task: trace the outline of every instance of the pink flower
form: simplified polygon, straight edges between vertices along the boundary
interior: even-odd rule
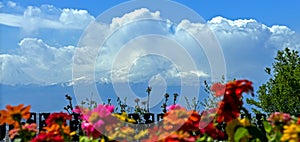
[[[169,106],[168,105],[167,110],[173,110],[182,109],[183,107],[177,104]]]
[[[87,136],[93,136],[91,137],[96,138],[100,137],[101,133],[100,132],[96,130],[92,123],[86,122],[88,121],[83,121],[81,124],[82,129],[86,132]]]
[[[83,109],[78,106],[76,106],[75,109],[71,110],[75,113],[80,114],[82,113],[81,109]]]
[[[272,122],[273,125],[277,123],[288,123],[291,119],[291,118],[290,114],[286,113],[276,112],[272,114],[271,114],[269,118],[267,120],[271,122]]]
[[[100,105],[102,104],[98,105],[93,111],[92,109],[92,113],[95,112],[97,112],[98,113],[100,117],[105,117],[110,116],[114,109],[114,107],[109,105]]]
[[[114,112],[114,106],[112,105],[105,105],[106,109],[111,113]]]
[[[104,121],[103,120],[99,120],[97,121],[92,125],[96,126],[94,127],[98,129],[100,128],[104,125]]]
[[[91,133],[94,129],[93,125],[90,123],[85,121],[84,120],[81,124],[82,129],[86,131],[84,132],[87,132],[87,134]]]

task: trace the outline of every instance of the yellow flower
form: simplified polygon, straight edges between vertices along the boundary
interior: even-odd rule
[[[284,128],[283,134],[281,138],[281,141],[298,142],[300,141],[300,136],[299,138],[300,132],[300,125],[294,124],[290,124],[292,125],[285,125]]]
[[[133,137],[137,140],[141,140],[140,139],[148,134],[148,130],[146,128],[145,130],[139,131],[140,132]]]
[[[240,126],[240,127],[244,127],[249,126],[251,125],[249,119],[245,118],[241,119],[237,118],[239,119],[235,119],[227,123],[226,128],[226,133],[228,134],[230,142],[234,142],[234,136],[236,128]],[[242,141],[244,141],[248,138],[243,138]]]
[[[116,117],[120,120],[125,121],[123,122],[135,123],[135,120],[130,118],[129,119],[127,114],[123,112],[122,114],[112,114],[112,116]]]
[[[133,134],[135,133],[135,130],[131,127],[122,127],[120,130],[120,132],[124,133],[124,135]]]

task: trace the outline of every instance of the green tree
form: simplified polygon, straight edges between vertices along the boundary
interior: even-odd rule
[[[283,50],[278,52],[274,62],[272,65],[272,69],[266,67],[265,72],[270,75],[270,79],[265,83],[260,86],[257,92],[258,96],[258,101],[251,99],[247,99],[247,103],[252,104],[260,108],[267,113],[278,112],[282,112],[289,113],[293,115],[297,115],[300,114],[300,59],[298,51],[292,50],[286,48]],[[258,112],[259,110],[253,109],[254,112]]]

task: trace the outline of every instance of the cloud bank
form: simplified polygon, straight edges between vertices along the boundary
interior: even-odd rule
[[[221,44],[224,54],[229,78],[248,78],[258,80],[264,77],[264,68],[273,62],[273,58],[277,50],[287,47],[298,50],[300,49],[300,37],[292,30],[285,26],[275,25],[269,27],[253,19],[245,19],[231,20],[219,16],[213,18],[206,23],[216,36]],[[108,40],[99,53],[99,57],[95,65],[96,75],[96,80],[100,82],[111,82],[111,74],[117,74],[120,81],[128,75],[132,82],[142,82],[150,80],[155,81],[155,77],[161,80],[161,76],[168,81],[178,82],[179,77],[186,77],[193,75],[201,78],[210,76],[209,64],[203,51],[193,53],[193,49],[191,48],[194,44],[190,37],[178,29],[184,27],[192,31],[197,32],[204,25],[200,23],[193,23],[187,20],[184,20],[177,25],[170,26],[170,23],[163,24],[157,29],[169,32],[165,36],[175,39],[186,45],[192,56],[198,60],[196,65],[199,70],[192,70],[185,72],[179,72],[177,67],[169,60],[165,58],[153,55],[140,57],[139,55],[145,51],[141,48],[130,52],[130,56],[135,54],[140,59],[123,66],[125,70],[130,70],[129,74],[124,73],[122,68],[115,70],[111,70],[111,66],[120,49],[115,47],[122,47],[130,37],[128,33],[132,34],[132,27],[123,28]],[[68,82],[71,84],[79,80],[85,80],[88,78],[83,76],[72,80],[72,67],[75,50],[81,50],[82,58],[88,58],[90,52],[85,48],[79,48],[74,45],[57,47],[50,46],[49,44],[38,38],[24,38],[19,43],[19,47],[15,53],[0,54],[1,76],[1,84],[33,84],[48,85],[57,83]],[[22,15],[6,13],[0,13],[0,24],[15,27],[24,28],[30,31],[37,30],[41,28],[68,30],[82,30],[92,21],[96,19],[85,10],[67,9],[58,9],[52,6],[45,5],[40,7],[28,7],[24,10]],[[125,14],[121,17],[115,17],[110,24],[101,25],[104,30],[114,30],[127,23],[141,17],[147,18],[160,19],[160,12],[142,8]],[[0,2],[0,8],[6,5]],[[140,32],[152,29],[140,29]],[[12,8],[18,6],[11,3]],[[149,41],[150,46],[153,42]],[[86,70],[92,70],[87,67]],[[85,62],[80,63],[85,65]]]
[[[91,22],[96,19],[85,10],[71,9],[66,8],[62,9],[59,9],[51,5],[43,5],[39,7],[31,6],[24,8],[9,0],[6,4],[2,3],[0,4],[0,8],[4,9],[3,11],[17,11],[8,13],[2,12],[0,14],[0,24],[8,26],[17,27],[21,28],[27,32],[31,32],[35,31],[39,29],[52,29],[65,30],[69,29],[74,30],[83,30]],[[10,10],[5,10],[5,9],[10,8]]]

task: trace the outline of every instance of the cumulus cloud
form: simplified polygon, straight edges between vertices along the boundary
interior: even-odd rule
[[[262,80],[266,77],[264,72],[264,68],[271,65],[277,51],[287,47],[297,50],[300,50],[300,40],[299,35],[287,27],[286,26],[274,25],[270,27],[253,19],[246,19],[232,20],[224,18],[219,16],[214,18],[207,22],[209,26],[218,38],[223,50],[229,75],[232,78],[238,77],[249,78],[257,81]]]
[[[121,26],[129,22],[131,22],[137,19],[145,19],[149,18],[154,19],[161,19],[159,11],[152,12],[148,9],[144,8],[141,8],[123,15],[122,17],[116,17],[112,19],[112,23],[110,24],[110,28],[112,29],[116,29],[116,28]]]
[[[0,13],[1,18],[0,19],[0,23],[4,25],[22,28],[24,31],[28,32],[32,32],[36,30],[45,28],[46,29],[74,29],[81,30],[85,28],[89,23],[95,20],[96,19],[85,10],[71,9],[58,9],[51,5],[42,5],[39,7],[33,6],[29,6],[25,8],[18,8],[19,10],[22,9],[22,14],[19,12],[4,11]],[[8,1],[7,3],[7,7],[12,8],[18,7],[18,5],[12,1]]]
[[[86,10],[68,9],[63,9],[60,15],[59,20],[62,24],[71,28],[77,29],[76,28],[80,29],[84,29],[90,22],[94,20],[94,17],[89,14]]]
[[[287,46],[291,48],[299,50],[300,46],[300,41],[297,33],[285,26],[276,25],[269,27],[253,19],[246,19],[232,20],[221,17],[215,17],[208,21],[206,25],[199,23],[193,23],[188,20],[183,20],[177,25],[172,25],[170,21],[163,23],[152,23],[148,21],[139,25],[132,24],[126,25],[128,23],[140,18],[162,19],[159,11],[151,11],[145,8],[142,8],[112,19],[112,22],[107,24],[97,23],[98,28],[104,32],[98,33],[93,33],[100,36],[114,31],[118,29],[104,44],[100,50],[83,46],[95,42],[94,47],[98,47],[97,39],[89,39],[79,47],[70,46],[56,47],[51,46],[40,39],[32,38],[24,38],[19,44],[19,48],[15,54],[0,54],[1,72],[1,83],[10,84],[26,84],[30,83],[43,84],[50,84],[69,81],[71,85],[77,82],[91,80],[93,76],[89,76],[79,75],[72,79],[72,68],[73,62],[78,65],[83,72],[96,72],[96,80],[102,82],[111,82],[111,74],[119,81],[126,81],[127,78],[132,82],[143,82],[147,81],[167,83],[179,83],[179,78],[202,77],[210,77],[211,73],[205,52],[198,49],[195,41],[187,33],[179,29],[184,28],[191,32],[202,32],[203,26],[208,26],[216,36],[219,41],[224,53],[228,75],[231,78],[240,78],[244,77],[259,80],[264,74],[263,69],[272,63],[276,51]],[[0,23],[12,26],[21,27],[23,26],[21,21],[25,19],[33,21],[39,19],[38,27],[51,28],[62,28],[80,29],[94,19],[86,10],[62,9],[57,9],[52,6],[44,6],[42,7],[28,7],[22,16],[0,13]],[[185,51],[195,62],[196,70],[190,67],[185,70],[180,70],[180,65],[185,64],[189,64],[188,59],[184,54]],[[137,39],[136,37],[145,33],[158,33],[167,38],[147,37]],[[173,40],[185,47],[185,50],[178,50],[180,46],[170,42],[169,40]],[[95,62],[95,66],[88,65]],[[144,28],[150,25],[152,28]],[[77,56],[74,60],[75,51]],[[8,20],[2,17],[9,17]],[[119,60],[123,62],[115,63]],[[111,68],[113,64],[116,68]]]
[[[35,84],[48,85],[53,83],[62,82],[66,81],[71,79],[71,67],[74,48],[73,46],[59,47],[61,48],[52,47],[48,45],[39,39],[29,38],[24,38],[19,44],[19,50],[15,55],[3,54],[0,55],[1,70],[1,83],[8,84]]]

